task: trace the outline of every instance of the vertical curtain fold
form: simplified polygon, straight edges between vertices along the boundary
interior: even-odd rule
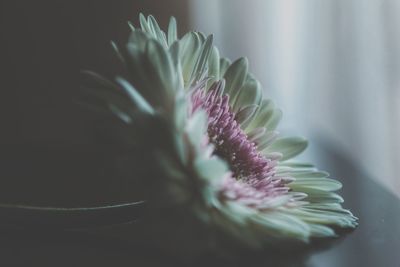
[[[396,174],[400,159],[400,21],[400,2],[395,0],[324,0],[251,0],[244,2],[240,0],[191,0],[192,22],[194,28],[210,33],[216,33],[218,46],[232,59],[245,55],[249,57],[252,69],[264,86],[266,93],[284,110],[283,127],[284,132],[312,136],[321,136],[332,141],[360,166],[394,192],[400,195],[400,178]]]

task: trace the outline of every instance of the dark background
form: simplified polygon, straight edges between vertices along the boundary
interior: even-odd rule
[[[125,200],[126,190],[123,184],[115,174],[112,155],[113,141],[107,139],[107,134],[110,129],[104,118],[94,114],[74,103],[79,96],[79,88],[82,81],[79,70],[86,69],[93,70],[112,78],[116,67],[110,44],[110,39],[123,44],[129,34],[128,19],[138,26],[138,12],[155,14],[162,26],[166,26],[170,15],[175,15],[180,22],[181,32],[186,31],[187,19],[186,1],[168,1],[168,5],[160,5],[161,1],[9,1],[1,0],[0,5],[0,176],[0,201],[8,203],[26,203],[39,205],[56,206],[94,205],[109,202],[117,202]]]
[[[108,138],[111,128],[109,119],[92,113],[74,103],[79,96],[79,88],[81,84],[80,69],[90,69],[111,77],[116,70],[109,40],[123,43],[129,32],[126,22],[131,19],[136,26],[139,12],[154,14],[164,28],[171,14],[178,18],[181,33],[187,30],[188,20],[187,1],[174,0],[168,1],[147,0],[115,1],[7,1],[1,0],[0,5],[0,202],[48,206],[90,206],[129,201],[129,188],[117,170],[114,158],[116,146],[113,140]],[[349,177],[341,193],[346,200],[345,206],[353,211],[360,219],[360,227],[331,249],[313,256],[308,264],[297,262],[292,266],[400,266],[398,254],[400,243],[400,215],[398,198],[370,179],[341,154],[336,152],[332,145],[314,142],[320,150],[318,166],[331,172],[334,177]],[[15,232],[0,228],[0,266],[78,266],[105,266],[169,266],[164,257],[151,251],[134,253],[131,244],[72,233]],[[266,266],[255,262],[253,266]]]

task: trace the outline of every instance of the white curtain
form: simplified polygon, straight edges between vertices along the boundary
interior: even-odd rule
[[[245,55],[249,58],[251,68],[264,86],[266,93],[283,109],[284,113],[281,129],[283,133],[304,135],[309,137],[320,136],[330,140],[371,176],[377,179],[394,192],[400,195],[400,178],[397,174],[397,168],[400,164],[400,1],[392,0],[191,0],[192,28],[209,33],[215,33],[216,41],[224,55],[232,59]]]

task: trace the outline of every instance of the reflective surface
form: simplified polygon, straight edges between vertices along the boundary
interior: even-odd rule
[[[345,187],[341,192],[346,202],[344,206],[351,209],[360,219],[360,225],[355,231],[334,242],[330,248],[316,247],[318,251],[310,256],[301,254],[298,258],[293,255],[281,255],[275,259],[268,259],[242,258],[240,266],[327,266],[338,267],[369,266],[373,267],[380,266],[400,266],[400,200],[365,175],[332,149],[321,144],[325,149],[317,152],[320,168],[330,171],[333,177],[341,177]],[[25,266],[168,266],[179,266],[176,259],[150,248],[144,248],[125,241],[78,233],[43,230],[27,230],[19,232],[3,226],[0,231],[0,265]],[[52,151],[52,157],[41,150],[36,152],[37,157],[19,157],[18,166],[37,166],[31,173],[31,177],[37,177],[41,172],[47,175],[56,174],[57,169],[71,167],[67,174],[83,167],[78,163],[89,157],[93,163],[97,161],[102,157],[100,151],[88,149],[72,153],[67,150]],[[80,195],[92,193],[92,200],[96,196],[95,189],[88,190],[83,187],[82,192],[78,193],[74,200],[74,194],[70,194],[71,203],[77,203]],[[200,265],[217,266],[231,265],[204,257]],[[1,174],[6,175],[5,171],[11,171],[13,162],[18,159],[11,157]],[[53,188],[54,193],[68,192],[68,189]],[[97,166],[97,171],[103,171],[111,167],[103,166]],[[41,169],[47,166],[56,166],[55,170],[51,167],[45,173]],[[38,191],[39,185],[30,188],[33,193]],[[89,164],[88,168],[92,168],[97,164]],[[29,175],[20,170],[20,174]],[[86,180],[81,180],[84,185]],[[285,264],[280,260],[285,259]],[[106,191],[106,187],[100,190]]]
[[[359,224],[358,228],[341,242],[329,250],[312,256],[307,266],[324,266],[328,267],[339,266],[400,266],[400,200],[351,164],[331,147],[326,147],[325,151],[317,151],[320,161],[317,165],[322,169],[328,170],[332,176],[342,181],[344,186],[341,192],[345,200],[344,206],[352,210],[359,219]]]

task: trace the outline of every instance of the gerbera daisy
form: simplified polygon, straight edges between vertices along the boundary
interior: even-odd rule
[[[263,97],[263,91],[260,84],[249,71],[247,59],[241,58],[231,63],[228,59],[220,57],[218,49],[213,44],[213,37],[199,32],[190,32],[178,39],[175,19],[171,18],[167,33],[162,31],[153,17],[140,15],[140,28],[130,25],[132,31],[127,45],[119,47],[113,43],[116,54],[127,71],[125,77],[117,77],[115,83],[91,72],[86,72],[98,82],[87,90],[98,108],[111,112],[124,122],[127,144],[134,146],[132,152],[144,156],[141,165],[148,171],[131,178],[139,181],[140,188],[135,188],[146,203],[147,215],[134,225],[145,241],[179,252],[198,251],[214,252],[223,251],[230,253],[236,248],[246,248],[250,250],[261,250],[282,244],[307,244],[311,239],[335,236],[334,228],[355,228],[357,219],[349,211],[342,208],[343,199],[333,192],[341,188],[341,183],[328,177],[328,173],[317,170],[310,164],[299,163],[291,160],[306,148],[307,140],[297,137],[281,137],[275,129],[282,116],[281,111],[275,107],[272,101]],[[140,164],[132,162],[133,167]]]

